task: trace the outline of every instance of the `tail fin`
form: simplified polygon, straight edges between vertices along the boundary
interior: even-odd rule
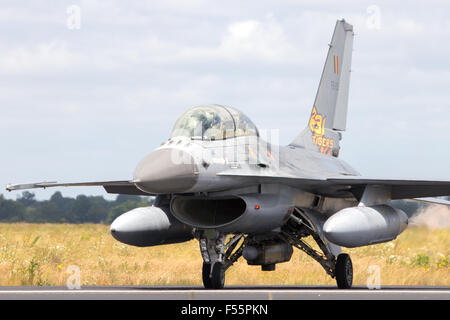
[[[301,147],[337,157],[339,153],[339,142],[341,138],[340,131],[345,131],[346,124],[351,62],[353,42],[353,27],[343,19],[337,21],[320,81],[318,89],[308,125],[297,137],[290,145]]]

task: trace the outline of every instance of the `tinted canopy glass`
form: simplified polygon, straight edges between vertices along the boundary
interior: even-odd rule
[[[185,136],[201,140],[220,140],[234,137],[245,136],[258,136],[258,132],[256,126],[251,122],[249,118],[239,111],[235,109],[218,105],[208,105],[206,106],[197,106],[187,110],[176,122],[171,137],[181,136]]]

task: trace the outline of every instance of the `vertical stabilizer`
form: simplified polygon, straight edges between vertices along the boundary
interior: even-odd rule
[[[339,141],[341,137],[340,131],[344,131],[346,127],[347,112],[353,39],[353,27],[343,19],[337,21],[325,63],[308,125],[290,145],[302,147],[337,157],[339,153]]]

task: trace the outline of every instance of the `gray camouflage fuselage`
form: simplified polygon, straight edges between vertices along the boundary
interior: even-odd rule
[[[263,139],[254,137],[240,137],[217,141],[204,141],[194,140],[184,137],[176,137],[170,139],[143,159],[136,168],[133,180],[138,188],[145,192],[169,198],[172,214],[180,221],[193,228],[211,228],[230,233],[264,233],[281,227],[292,212],[294,207],[299,207],[313,209],[324,216],[328,216],[344,208],[359,204],[353,194],[345,190],[339,190],[334,187],[322,188],[318,194],[314,186],[301,188],[289,185],[290,177],[302,178],[357,175],[358,173],[342,160],[298,147],[280,147],[266,143]],[[216,214],[207,207],[204,212],[195,206],[196,200],[199,205],[208,201],[220,204],[224,211]],[[111,226],[117,239],[123,224],[135,223],[137,228],[143,221],[133,218],[133,222],[122,219]],[[253,176],[256,174],[263,176],[258,183],[245,175]],[[285,183],[280,184],[275,180],[285,176]],[[195,213],[185,207],[190,205],[194,207]],[[242,205],[236,203],[237,199],[243,200]]]

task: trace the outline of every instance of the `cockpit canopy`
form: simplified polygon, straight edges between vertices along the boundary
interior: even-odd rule
[[[256,127],[249,118],[239,111],[230,107],[218,105],[206,105],[193,107],[186,111],[176,122],[171,134],[171,138],[179,136],[184,136],[200,140],[220,140],[243,136],[258,136],[259,134]]]

